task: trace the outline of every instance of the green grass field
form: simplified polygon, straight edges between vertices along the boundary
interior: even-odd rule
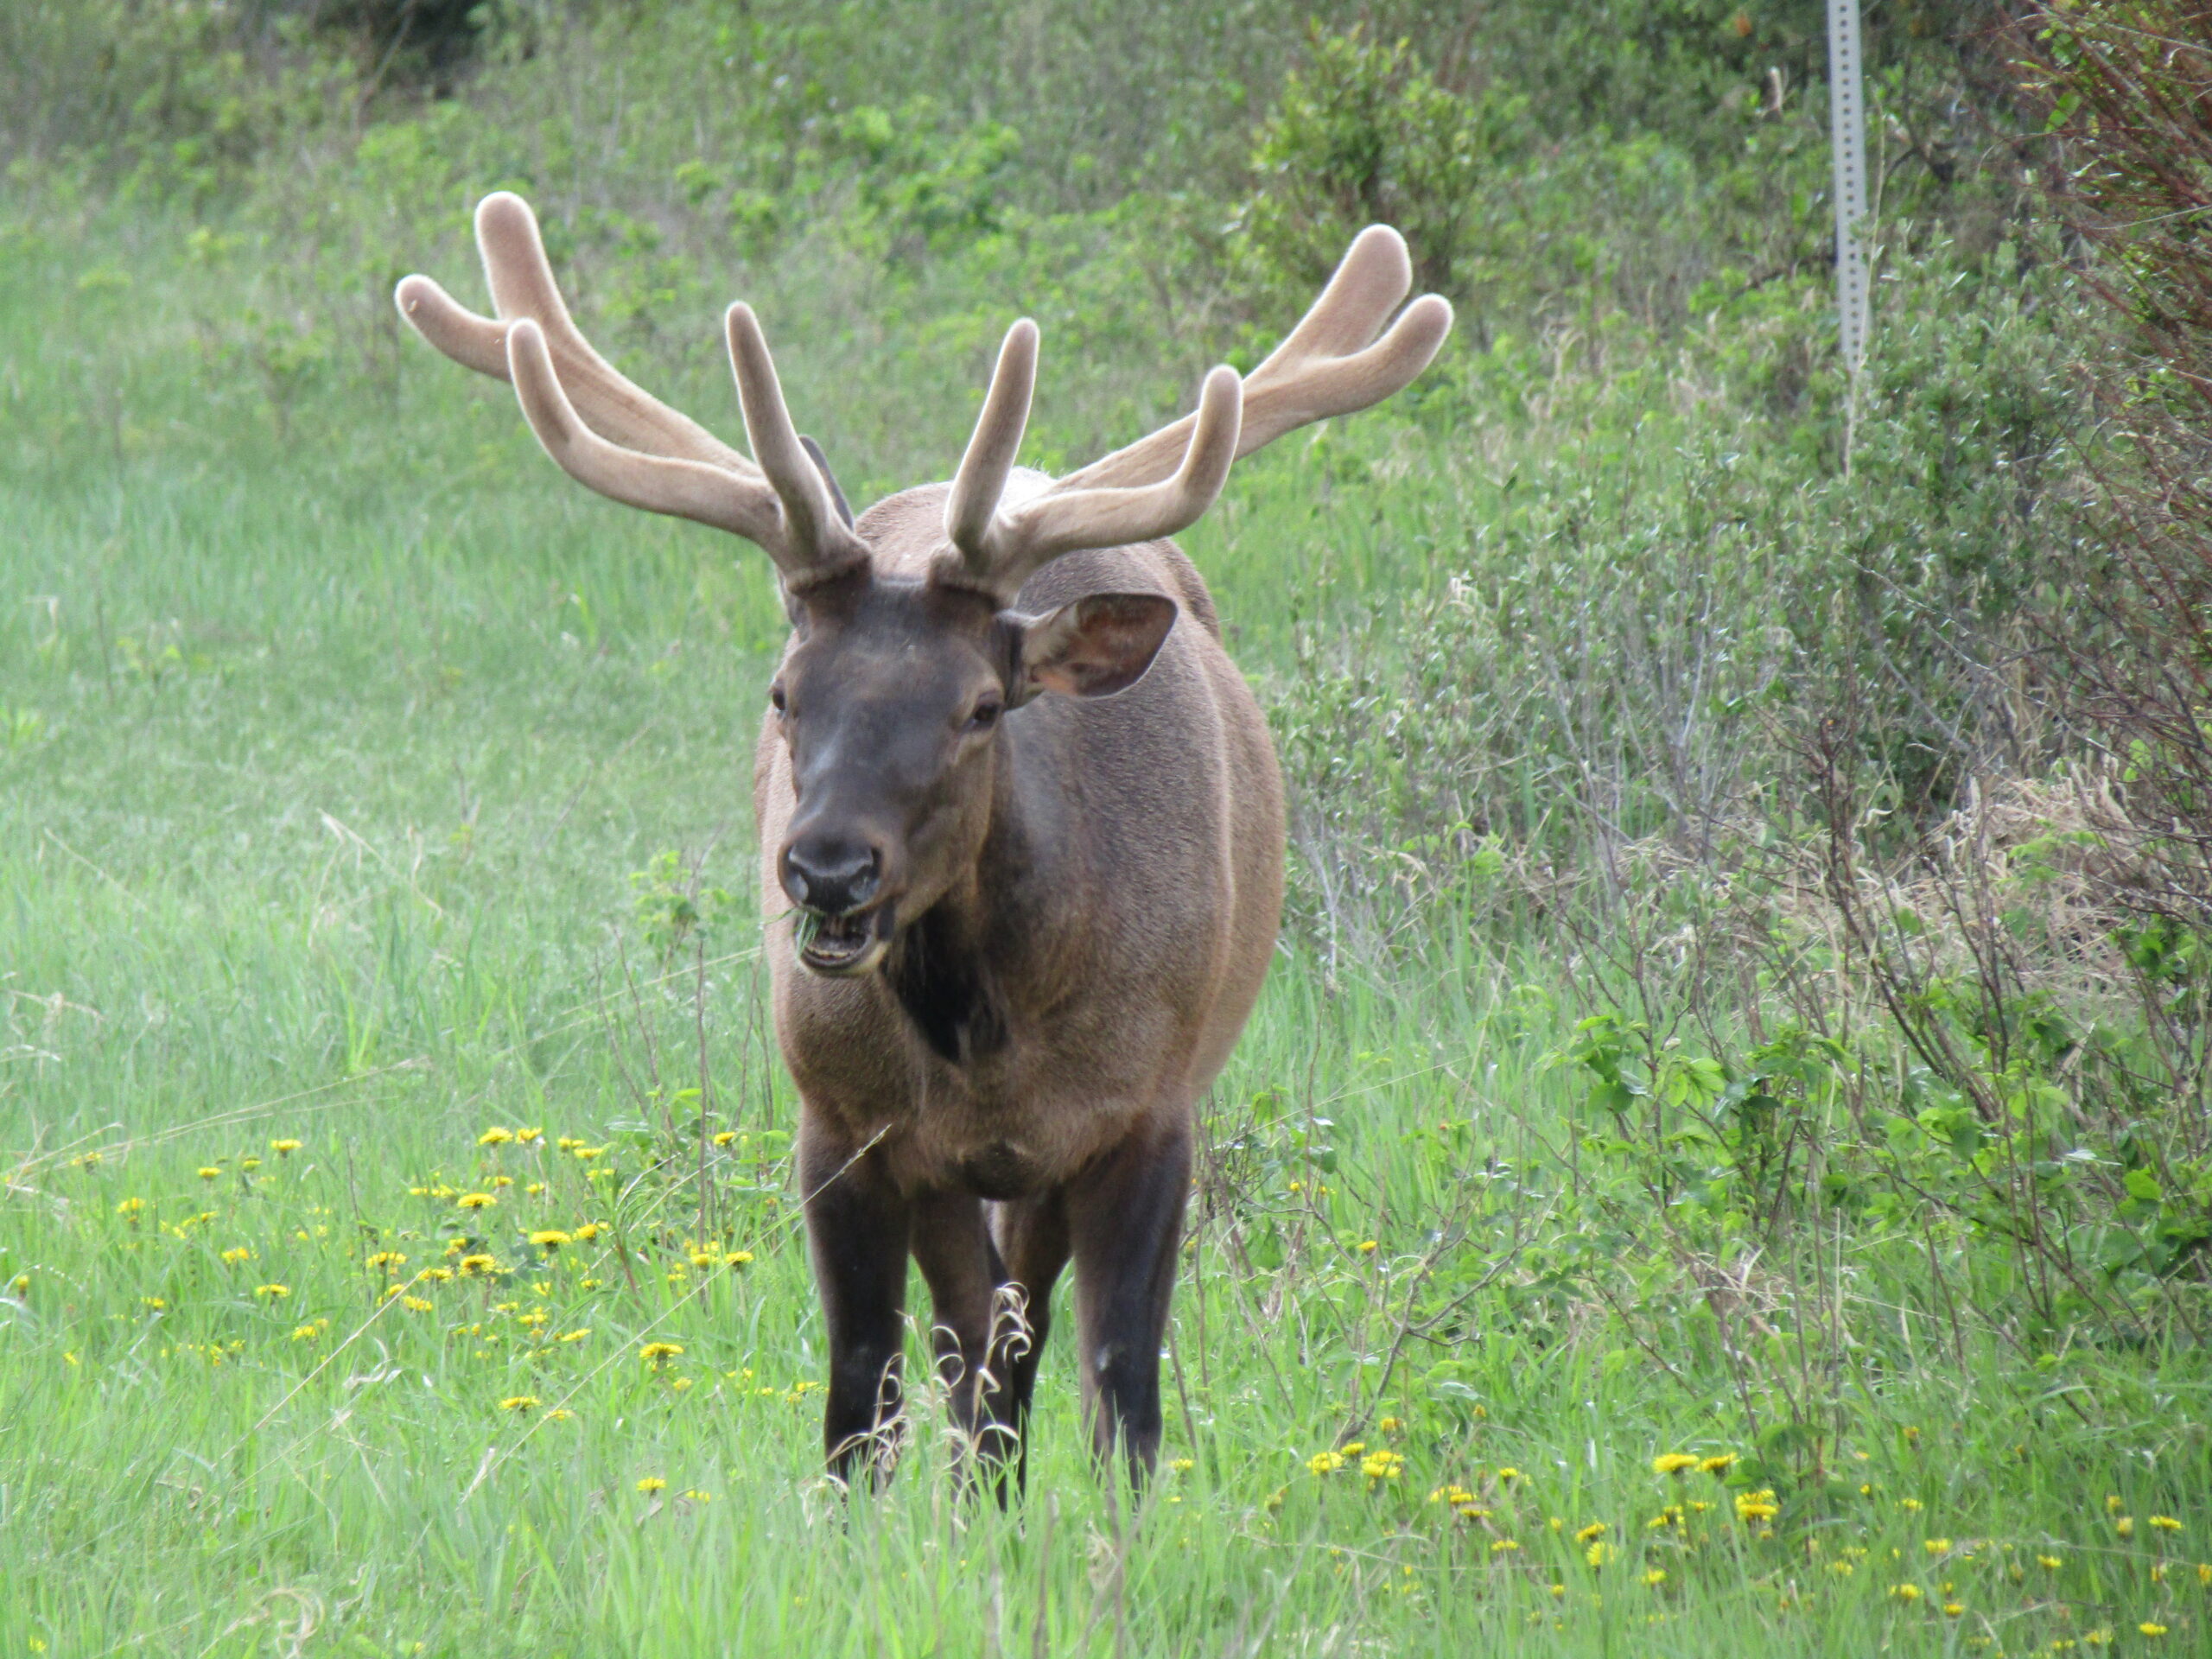
[[[766,561],[751,549],[588,498],[557,474],[499,390],[469,378],[410,340],[388,374],[309,376],[281,397],[208,342],[221,275],[194,264],[191,224],[154,209],[22,216],[0,235],[0,1656],[2212,1654],[2212,1370],[2200,1349],[2146,1321],[2055,1331],[2018,1316],[2017,1262],[1933,1207],[1808,1206],[1753,1231],[1691,1187],[1655,1187],[1575,1059],[1582,1020],[1617,1006],[1610,964],[1585,931],[1463,884],[1432,883],[1392,950],[1340,937],[1327,866],[1334,842],[1301,852],[1302,917],[1206,1117],[1169,1365],[1163,1467],[1142,1497],[1101,1478],[1084,1452],[1064,1334],[1046,1361],[1029,1493],[1005,1510],[963,1491],[940,1412],[918,1385],[911,1446],[880,1494],[848,1500],[820,1472],[818,1393],[825,1365],[788,1155],[795,1105],[764,1007],[747,796],[752,736],[782,624]],[[1382,706],[1347,662],[1421,683],[1460,577],[1517,595],[1530,639],[1588,639],[1726,588],[1747,617],[1741,639],[1777,627],[1783,547],[1878,511],[1885,441],[1863,438],[1862,499],[1820,519],[1739,461],[1769,429],[1635,336],[1579,379],[1567,346],[1509,337],[1458,361],[1453,397],[1298,441],[1240,469],[1221,508],[1184,542],[1212,584],[1238,658],[1301,754]],[[801,422],[843,437],[849,485],[899,483],[910,452],[942,440],[948,470],[978,388],[945,380],[975,342],[810,334],[785,365]],[[805,366],[906,353],[883,407],[856,410]],[[1569,813],[1534,764],[1494,786],[1524,802],[1523,829]],[[1111,389],[1046,419],[1046,441],[1075,448],[1122,394]],[[1495,685],[1497,709],[1553,710],[1587,695],[1528,677]],[[1417,793],[1423,731],[1362,735]],[[1808,1091],[1821,1135],[1853,1132],[1840,1092]],[[1897,370],[2002,353],[1947,336]],[[734,431],[734,397],[699,378],[694,410]],[[1395,617],[1420,617],[1412,668],[1389,656]],[[1800,327],[1796,298],[1745,326]]]

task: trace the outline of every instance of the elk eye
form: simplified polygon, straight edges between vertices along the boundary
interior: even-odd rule
[[[786,693],[780,683],[772,685],[768,699],[773,709],[780,716],[787,712]]]
[[[966,723],[968,731],[987,731],[995,724],[1003,709],[1003,704],[995,699],[988,699],[976,705]]]

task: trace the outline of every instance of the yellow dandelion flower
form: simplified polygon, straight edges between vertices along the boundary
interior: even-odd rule
[[[1963,1605],[1955,1601],[1948,1601],[1942,1605],[1942,1611],[1948,1617],[1955,1618],[1963,1615],[1966,1610]]]
[[[685,1351],[683,1345],[667,1341],[652,1341],[642,1345],[639,1353],[641,1360],[656,1365],[667,1359],[681,1357]]]
[[[205,1166],[198,1168],[197,1174],[201,1179],[211,1181],[219,1178],[222,1173],[219,1166]]]
[[[640,1478],[636,1484],[638,1492],[648,1494],[658,1492],[665,1489],[669,1484],[664,1478],[656,1476],[650,1476]]]
[[[546,1184],[542,1181],[532,1181],[525,1185],[524,1189],[526,1195],[534,1197],[542,1195],[546,1190]]]
[[[1348,1457],[1357,1457],[1366,1450],[1366,1443],[1361,1440],[1355,1440],[1345,1443],[1339,1449]]]
[[[134,1196],[124,1199],[116,1206],[116,1214],[128,1217],[135,1217],[146,1209],[146,1201],[142,1198]]]
[[[562,1333],[556,1339],[562,1343],[571,1344],[587,1338],[591,1333],[591,1327],[581,1327]]]
[[[1734,1500],[1734,1509],[1739,1518],[1746,1522],[1765,1522],[1775,1518],[1779,1512],[1772,1489],[1764,1489],[1758,1491],[1738,1494]]]
[[[2123,1508],[2123,1500],[2119,1495],[2107,1495],[2105,1500],[2105,1507],[2107,1514],[2116,1514]]]
[[[587,1277],[579,1281],[580,1288],[588,1292],[600,1287],[604,1281],[595,1277]]]
[[[505,1175],[499,1175],[493,1178],[491,1184],[493,1187],[502,1189],[511,1187],[514,1185],[513,1177]]]
[[[1643,1574],[1642,1581],[1647,1586],[1656,1586],[1664,1582],[1669,1575],[1663,1569],[1654,1568],[1647,1570]]]
[[[2212,1564],[2202,1563],[2196,1567],[2196,1574],[2201,1586],[2212,1588]]]
[[[281,1156],[289,1156],[291,1153],[300,1150],[303,1143],[296,1137],[271,1140],[270,1147]]]
[[[1612,1545],[1602,1541],[1590,1544],[1585,1554],[1586,1561],[1592,1569],[1600,1569],[1615,1557],[1616,1552]]]
[[[587,1222],[570,1230],[576,1242],[586,1243],[594,1242],[603,1230],[602,1224],[595,1222]]]
[[[1900,1501],[1900,1508],[1908,1512],[1917,1512],[1923,1510],[1924,1506],[1920,1500],[1909,1497]]]
[[[418,1276],[418,1280],[438,1283],[450,1282],[456,1275],[452,1268],[442,1267],[426,1268]]]
[[[1698,1466],[1701,1471],[1719,1476],[1726,1473],[1738,1459],[1736,1453],[1724,1453],[1706,1457],[1699,1461]]]
[[[28,1294],[31,1284],[30,1276],[27,1274],[21,1274],[10,1281],[10,1289],[19,1296]]]
[[[433,1310],[434,1304],[426,1299],[414,1296],[404,1297],[402,1305],[410,1311],[419,1313],[427,1313]]]
[[[248,1155],[240,1159],[239,1165],[242,1169],[249,1172],[259,1169],[264,1162],[258,1156]]]
[[[2177,1518],[2162,1515],[2153,1515],[2148,1518],[2148,1523],[2152,1529],[2166,1531],[2178,1531],[2182,1529],[2182,1523]]]
[[[574,1155],[580,1160],[588,1162],[601,1158],[607,1149],[604,1146],[595,1147],[582,1145],[574,1147]]]
[[[1519,1551],[1522,1548],[1516,1540],[1510,1538],[1501,1538],[1492,1541],[1489,1548],[1491,1554],[1496,1554]]]
[[[498,1201],[495,1196],[488,1192],[474,1192],[462,1194],[455,1200],[457,1207],[472,1211],[477,1211],[495,1205]]]
[[[1554,1599],[1563,1599],[1566,1594],[1566,1586],[1562,1583],[1554,1583],[1550,1586],[1550,1593]]]
[[[722,1258],[723,1265],[728,1268],[741,1268],[750,1264],[755,1259],[750,1251],[738,1250],[727,1253]]]
[[[1924,1549],[1929,1555],[1940,1555],[1948,1553],[1952,1548],[1952,1541],[1949,1538],[1929,1538],[1923,1542]]]
[[[2064,1565],[2063,1559],[2054,1555],[2039,1554],[2036,1558],[2037,1564],[2048,1570],[2057,1571]]]
[[[715,1134],[713,1137],[713,1143],[719,1147],[727,1147],[737,1140],[737,1132],[729,1130],[725,1130]]]
[[[683,1498],[696,1503],[703,1503],[712,1502],[712,1493],[698,1489],[687,1489],[681,1495]]]
[[[1401,1420],[1395,1416],[1384,1416],[1379,1420],[1378,1427],[1382,1432],[1389,1433],[1398,1432],[1404,1427]]]
[[[291,1340],[296,1343],[315,1340],[321,1333],[321,1329],[317,1324],[310,1323],[296,1326],[291,1332]]]
[[[2168,1626],[2152,1621],[2145,1621],[2139,1624],[2138,1628],[2139,1633],[2145,1637],[2154,1639],[2164,1636],[2168,1633]]]
[[[1323,1450],[1306,1459],[1306,1465],[1313,1475],[1324,1476],[1344,1465],[1346,1459],[1343,1453],[1332,1450]]]
[[[1849,1577],[1856,1571],[1853,1563],[1848,1560],[1838,1560],[1829,1563],[1828,1569],[1832,1573],[1840,1577]]]
[[[1653,1471],[1664,1477],[1678,1474],[1686,1470],[1700,1466],[1702,1459],[1695,1454],[1681,1452],[1670,1452],[1654,1458],[1652,1464]]]
[[[504,1398],[499,1402],[499,1410],[515,1413],[526,1413],[537,1408],[543,1403],[538,1396],[531,1395],[520,1395]]]
[[[1501,1485],[1510,1485],[1522,1478],[1520,1470],[1511,1466],[1501,1466],[1496,1472],[1496,1478]]]
[[[1575,1541],[1580,1544],[1587,1544],[1603,1536],[1609,1529],[1609,1524],[1601,1521],[1591,1523],[1579,1529],[1574,1535]]]
[[[2131,1538],[2134,1535],[2135,1524],[2132,1517],[2122,1516],[2114,1522],[2114,1528],[2117,1534],[2122,1539]]]
[[[280,1283],[270,1283],[257,1287],[253,1294],[257,1298],[279,1300],[289,1297],[290,1293],[289,1287]]]
[[[391,1250],[375,1252],[367,1258],[367,1265],[372,1268],[393,1268],[404,1264],[409,1259],[405,1254]]]
[[[1916,1601],[1922,1598],[1923,1592],[1916,1584],[1905,1583],[1893,1586],[1888,1593],[1893,1598],[1908,1602]]]
[[[696,1250],[690,1253],[689,1260],[694,1268],[709,1268],[719,1264],[719,1255],[715,1252],[705,1250]]]
[[[1378,1240],[1368,1239],[1360,1242],[1357,1247],[1359,1253],[1370,1255],[1378,1250]]]
[[[670,1385],[672,1391],[679,1394],[690,1390],[693,1386],[694,1380],[690,1377],[679,1376],[672,1380]]]
[[[571,1242],[571,1235],[558,1230],[543,1230],[530,1233],[529,1241],[534,1246],[548,1251],[555,1251]]]
[[[1170,1460],[1168,1466],[1172,1471],[1180,1473],[1190,1472],[1194,1467],[1194,1460],[1188,1458],[1179,1458]]]
[[[478,1138],[479,1147],[494,1147],[511,1143],[515,1138],[513,1133],[505,1127],[493,1126],[486,1129]]]
[[[1394,1451],[1380,1448],[1366,1455],[1362,1463],[1362,1471],[1371,1481],[1399,1478],[1404,1467],[1404,1458]]]

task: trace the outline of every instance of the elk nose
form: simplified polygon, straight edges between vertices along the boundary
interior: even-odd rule
[[[881,861],[877,849],[839,838],[807,836],[786,845],[781,858],[780,881],[786,893],[796,904],[825,915],[842,915],[868,904],[880,887]]]

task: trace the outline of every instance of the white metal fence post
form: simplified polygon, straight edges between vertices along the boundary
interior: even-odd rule
[[[1845,369],[1853,385],[1852,399],[1855,413],[1857,377],[1866,358],[1869,329],[1869,276],[1860,232],[1868,211],[1865,152],[1865,124],[1859,9],[1858,0],[1827,0],[1831,91],[1831,124],[1840,336]]]

